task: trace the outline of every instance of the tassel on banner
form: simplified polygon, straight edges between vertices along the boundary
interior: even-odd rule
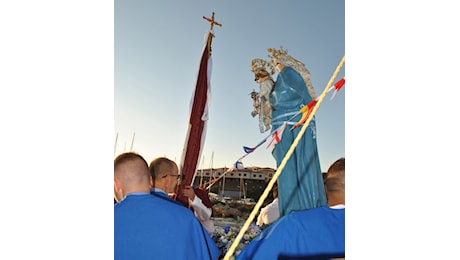
[[[267,149],[276,144],[280,142],[282,137],[282,135],[287,124],[287,122],[284,122],[282,126],[276,130],[274,131],[273,136],[270,142],[267,146]]]
[[[264,143],[267,139],[266,137],[264,140],[263,140],[258,144],[254,147],[253,148],[245,146],[243,146],[243,149],[246,154],[252,153],[255,150]]]
[[[302,116],[301,120],[293,126],[290,130],[294,129],[303,124],[307,119],[308,118],[317,102],[317,99],[313,100],[308,104],[300,109],[300,112],[302,112]],[[343,86],[345,83],[345,78],[342,78],[333,85],[328,91],[329,92],[333,90],[335,90],[330,100],[332,100],[337,93]]]
[[[242,162],[241,161],[237,161],[236,163],[235,161],[234,167],[235,169],[240,170],[244,170],[245,168]]]
[[[328,90],[331,91],[332,89],[336,89],[335,90],[330,100],[332,100],[345,83],[345,78],[342,78],[333,85],[335,87]]]
[[[300,121],[293,126],[290,130],[294,129],[303,124],[308,118],[317,102],[317,99],[314,99],[308,104],[300,109],[300,112],[302,112],[302,117]]]
[[[248,154],[248,153],[252,153],[256,148],[252,148],[245,146],[243,146],[243,148],[244,152]]]

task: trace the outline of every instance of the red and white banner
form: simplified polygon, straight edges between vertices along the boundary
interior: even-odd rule
[[[188,206],[188,199],[181,193],[186,186],[192,186],[194,180],[204,144],[206,133],[206,123],[208,119],[208,109],[210,101],[210,83],[211,61],[210,44],[213,36],[211,32],[208,35],[206,43],[201,58],[195,90],[192,99],[189,121],[181,162],[179,168],[182,179],[181,183],[177,186],[176,190],[177,200],[181,201],[184,205]]]

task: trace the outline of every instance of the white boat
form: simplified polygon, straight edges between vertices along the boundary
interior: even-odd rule
[[[250,198],[244,198],[246,199],[241,199],[237,201],[238,203],[248,205],[255,205],[256,203],[254,199]]]

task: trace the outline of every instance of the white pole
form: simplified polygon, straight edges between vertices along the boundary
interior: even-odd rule
[[[117,132],[115,140],[114,151],[114,157],[116,155],[116,151],[118,138],[118,132]]]
[[[130,151],[133,151],[133,147],[134,143],[135,133],[133,133],[133,136],[131,146]]]

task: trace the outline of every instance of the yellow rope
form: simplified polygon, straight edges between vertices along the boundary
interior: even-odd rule
[[[317,103],[314,107],[311,113],[288,151],[282,161],[275,173],[257,202],[248,218],[240,230],[238,234],[233,243],[225,255],[223,260],[229,260],[231,256],[233,256],[235,250],[249,226],[255,218],[261,207],[278,178],[284,168],[286,164],[303,135],[322,101],[328,92],[334,80],[341,69],[345,61],[345,56],[344,56],[329,81],[326,87],[321,95],[318,99]]]

